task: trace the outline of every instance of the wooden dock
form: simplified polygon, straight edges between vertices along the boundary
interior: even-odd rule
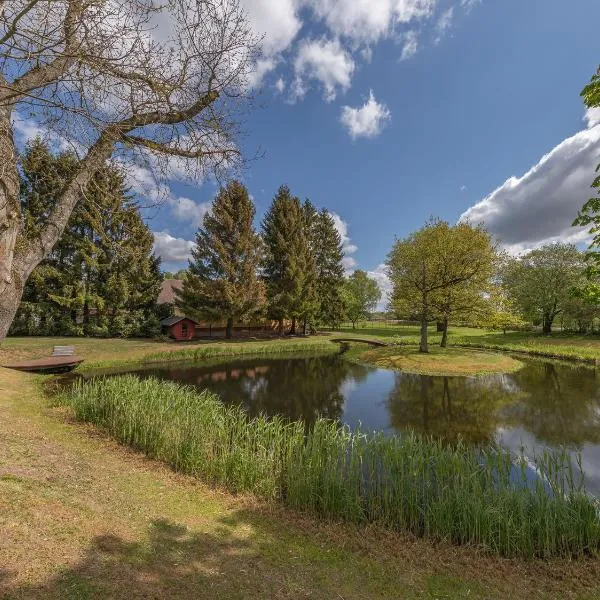
[[[71,371],[85,360],[73,355],[58,355],[44,358],[1,365],[6,368],[29,372],[34,372],[57,373]]]

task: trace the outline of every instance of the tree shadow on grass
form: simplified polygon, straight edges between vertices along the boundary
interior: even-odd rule
[[[282,597],[276,593],[276,582],[270,580],[269,573],[261,573],[260,557],[243,538],[232,535],[229,519],[223,521],[223,526],[208,533],[191,533],[186,527],[164,519],[152,521],[146,543],[132,542],[111,534],[104,535],[94,538],[82,559],[70,568],[65,569],[40,585],[11,585],[11,573],[0,572],[0,597],[8,599],[59,599],[63,600],[140,598],[151,599],[257,598]],[[6,594],[2,595],[2,585]]]

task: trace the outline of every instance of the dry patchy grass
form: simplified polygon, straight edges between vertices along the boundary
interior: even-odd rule
[[[67,410],[49,407],[40,394],[40,378],[0,368],[0,597],[9,599],[156,598],[342,598],[346,599],[421,598],[600,598],[600,564],[597,560],[530,562],[489,557],[467,548],[456,548],[370,528],[321,522],[287,510],[263,505],[248,497],[236,497],[215,491],[115,443],[95,428],[73,422]]]

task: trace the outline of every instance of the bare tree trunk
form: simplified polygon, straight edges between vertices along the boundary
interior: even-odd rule
[[[226,325],[226,336],[227,340],[232,338],[233,324],[233,320],[230,316],[227,320]]]
[[[278,327],[280,337],[281,336],[283,336],[284,332],[284,319],[280,317]]]
[[[440,345],[443,349],[447,347],[448,329],[448,317],[443,318],[443,323],[442,336]]]
[[[295,335],[296,333],[296,317],[292,317],[291,327],[290,332],[291,335]]]
[[[551,334],[552,330],[552,326],[553,320],[549,315],[544,315],[543,320],[543,325],[542,327],[543,333],[547,335]]]
[[[428,353],[428,301],[427,294],[423,292],[422,305],[421,321],[420,336],[420,346],[419,350],[423,353]]]

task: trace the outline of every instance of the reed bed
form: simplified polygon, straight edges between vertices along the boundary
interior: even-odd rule
[[[61,394],[60,401],[72,407],[78,419],[98,424],[121,441],[208,483],[222,486],[233,492],[250,492],[263,499],[281,502],[293,508],[329,518],[362,523],[370,522],[419,536],[477,546],[497,555],[527,557],[575,556],[597,553],[600,546],[599,502],[584,492],[581,465],[573,465],[567,452],[547,453],[529,460],[497,448],[477,449],[461,445],[450,446],[412,434],[388,437],[381,434],[366,435],[321,419],[307,432],[304,423],[264,417],[249,418],[242,408],[225,406],[215,395],[174,383],[126,376],[81,381]]]

